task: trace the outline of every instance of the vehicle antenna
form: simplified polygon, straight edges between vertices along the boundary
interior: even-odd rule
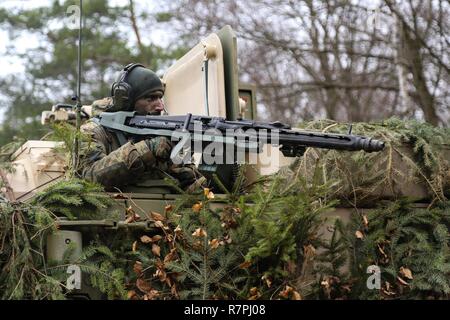
[[[72,164],[72,168],[74,173],[76,174],[78,167],[79,158],[80,138],[81,114],[81,106],[82,108],[81,99],[81,68],[82,36],[82,0],[79,0],[80,6],[79,22],[78,35],[78,60],[77,83],[76,94],[72,97],[72,101],[76,101],[75,109],[76,119],[76,131],[74,139],[74,146]]]

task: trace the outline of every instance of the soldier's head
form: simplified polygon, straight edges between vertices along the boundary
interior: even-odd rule
[[[151,70],[146,68],[142,65],[133,63],[126,66],[120,74],[116,82],[112,85],[111,92],[114,102],[114,111],[130,111],[134,110],[140,114],[147,115],[145,114],[158,115],[165,109],[162,99],[164,93],[164,86],[160,78]]]

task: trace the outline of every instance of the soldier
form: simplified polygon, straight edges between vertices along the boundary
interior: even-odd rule
[[[116,187],[121,187],[143,177],[152,178],[160,178],[167,174],[178,179],[182,188],[190,192],[205,184],[206,180],[198,171],[194,165],[174,165],[170,159],[172,147],[170,140],[165,137],[155,137],[140,141],[133,141],[132,137],[127,137],[125,133],[110,131],[96,122],[94,118],[81,126],[81,132],[87,135],[91,138],[89,142],[84,142],[80,154],[80,174],[83,178],[100,183],[110,190]],[[117,81],[111,87],[111,97],[96,101],[93,105],[93,113],[123,111],[135,111],[139,114],[146,115],[160,115],[164,108],[162,98],[164,94],[164,86],[159,77],[152,71],[139,64],[129,64],[122,70]],[[124,145],[118,142],[124,139],[128,140]]]

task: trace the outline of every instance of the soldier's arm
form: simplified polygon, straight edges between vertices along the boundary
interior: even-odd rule
[[[134,143],[129,142],[108,154],[108,137],[103,128],[100,127],[95,124],[86,124],[81,130],[90,136],[91,141],[83,143],[81,155],[81,174],[83,178],[102,184],[108,189],[122,186],[132,181],[142,175],[146,169],[155,165],[156,161],[154,153],[145,141]]]

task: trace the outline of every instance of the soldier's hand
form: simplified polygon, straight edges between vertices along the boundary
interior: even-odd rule
[[[206,180],[203,176],[197,169],[194,165],[186,165],[182,166],[174,165],[169,169],[169,173],[179,180],[181,188],[185,190],[191,186],[195,185],[198,187],[205,185]]]
[[[154,137],[156,138],[147,139],[145,140],[149,148],[152,152],[155,157],[159,160],[169,160],[172,149],[172,145],[170,140],[168,138],[164,137]]]

